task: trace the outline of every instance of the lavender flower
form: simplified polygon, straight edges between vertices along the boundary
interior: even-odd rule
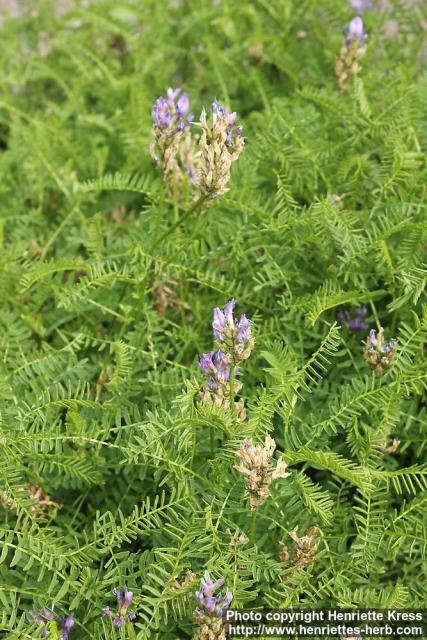
[[[64,618],[63,616],[62,620],[63,624],[61,632],[61,640],[68,640],[69,635],[71,630],[74,625],[74,615],[72,612],[70,615]]]
[[[50,636],[49,632],[47,628],[47,624],[55,620],[55,616],[53,612],[46,609],[41,609],[38,615],[32,610],[29,611],[29,615],[30,617],[36,625],[42,627],[42,637],[44,638]],[[74,615],[72,612],[69,616],[61,618],[62,624],[62,628],[60,634],[61,640],[68,640],[70,632],[74,624]]]
[[[114,589],[113,593],[117,599],[118,611],[114,614],[109,607],[105,607],[102,611],[102,616],[112,618],[112,623],[115,628],[120,628],[128,621],[133,622],[136,618],[135,612],[131,612],[127,613],[127,610],[133,602],[133,592],[128,590],[127,586],[124,585],[123,592],[119,589]]]
[[[351,0],[350,5],[353,10],[358,13],[362,13],[364,11],[368,10],[373,9],[373,5],[371,1],[369,0]]]
[[[211,638],[221,640],[225,637],[225,626],[223,618],[232,601],[233,597],[231,590],[227,588],[224,594],[219,594],[215,595],[215,591],[224,583],[224,579],[220,577],[217,581],[212,581],[208,572],[209,571],[205,571],[204,576],[201,580],[201,587],[196,593],[196,599],[199,605],[194,612],[194,616],[200,627],[193,640],[199,640]]]
[[[365,344],[364,357],[366,361],[374,371],[376,376],[379,376],[390,367],[395,357],[397,349],[397,340],[393,338],[386,343],[384,339],[384,329],[381,327],[377,334],[374,329],[371,330]]]
[[[212,324],[214,335],[222,349],[224,349],[227,358],[233,363],[237,363],[248,358],[254,347],[254,340],[251,334],[251,328],[252,322],[242,314],[238,323],[234,317],[233,313],[235,306],[235,302],[232,298],[227,304],[223,311],[218,307],[213,310],[213,322]]]
[[[348,78],[360,72],[359,60],[366,54],[366,47],[367,35],[364,29],[362,17],[358,16],[349,21],[351,22],[343,28],[344,40],[343,46],[341,47],[340,54],[336,61],[335,70],[341,92],[346,91]]]
[[[53,621],[55,617],[53,613],[46,609],[41,609],[38,615],[33,609],[28,611],[30,617],[36,625],[42,627],[42,638],[49,636],[49,632],[47,628],[47,623]]]
[[[150,147],[150,152],[167,181],[173,178],[178,184],[191,176],[196,154],[191,136],[187,130],[193,119],[193,114],[189,113],[190,105],[188,94],[184,92],[179,88],[175,89],[169,88],[167,92],[167,97],[160,96],[156,101],[152,109],[153,135],[153,141]]]
[[[345,43],[348,49],[354,42],[358,45],[366,43],[368,37],[364,29],[363,21],[361,17],[357,16],[351,20],[348,26],[347,25],[343,28],[343,32],[345,39]]]
[[[239,370],[237,364],[248,358],[254,347],[255,341],[251,334],[252,322],[242,314],[239,321],[234,318],[233,313],[235,302],[232,298],[222,310],[216,307],[213,312],[213,332],[218,344],[219,349],[216,353],[212,351],[202,354],[199,360],[199,367],[207,379],[200,395],[204,404],[212,404],[217,407],[230,408],[231,395],[240,391],[242,385],[236,380]],[[234,406],[238,419],[242,422],[246,416],[244,402],[240,399]]]
[[[196,182],[201,192],[211,200],[221,195],[227,191],[226,185],[230,179],[232,163],[238,158],[244,147],[244,140],[242,136],[242,126],[235,126],[237,116],[236,112],[229,113],[215,98],[211,106],[211,122],[207,123],[206,110],[203,108],[200,118],[200,122],[202,129],[202,135],[200,139],[200,146],[201,156],[196,177]]]
[[[164,129],[169,129],[172,134],[174,127],[176,131],[182,131],[189,125],[193,118],[192,112],[184,121],[184,116],[186,116],[189,110],[189,98],[187,93],[183,92],[179,88],[174,90],[170,88],[167,91],[167,98],[160,96],[156,101],[152,109],[152,119],[154,126]],[[180,96],[175,105],[175,99]]]
[[[341,325],[347,327],[351,331],[357,332],[358,331],[364,331],[368,329],[368,325],[364,320],[367,314],[367,309],[365,305],[361,308],[355,310],[353,319],[349,312],[345,310],[339,309],[337,316],[339,321]]]

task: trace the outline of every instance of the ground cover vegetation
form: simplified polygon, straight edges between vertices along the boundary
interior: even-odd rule
[[[4,638],[224,639],[223,615],[228,608],[420,607],[427,601],[422,576],[426,552],[425,411],[427,312],[425,306],[427,41],[425,3],[414,0],[348,1],[128,0],[0,2],[0,299],[0,636]]]

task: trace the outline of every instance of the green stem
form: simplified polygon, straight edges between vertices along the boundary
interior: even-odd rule
[[[199,209],[200,209],[207,198],[207,195],[202,195],[187,211],[183,216],[179,219],[168,229],[161,236],[151,247],[151,251],[154,251],[168,236],[172,234],[175,229],[177,228],[187,219]]]
[[[251,516],[250,533],[249,540],[249,544],[252,545],[254,544],[256,525],[257,509],[253,509]]]
[[[234,381],[234,370],[230,371],[229,385],[230,399],[229,397],[230,405],[230,409],[233,416],[234,418],[235,414],[235,402]]]
[[[214,428],[212,427],[210,427],[210,446],[211,456],[213,459],[214,455],[215,446],[214,435]]]

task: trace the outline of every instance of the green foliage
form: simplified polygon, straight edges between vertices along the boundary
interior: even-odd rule
[[[425,364],[427,313],[424,306],[426,278],[426,46],[422,3],[394,0],[388,9],[364,13],[369,42],[361,72],[341,95],[333,73],[343,26],[353,15],[346,1],[144,1],[46,2],[21,4],[21,15],[12,17],[0,6],[1,59],[0,132],[0,497],[0,637],[33,639],[41,634],[28,622],[28,610],[53,606],[61,616],[74,610],[77,622],[69,638],[125,638],[173,640],[192,637],[195,584],[176,587],[190,568],[199,580],[204,570],[225,578],[237,608],[306,606],[421,607],[426,597],[420,577],[426,559]],[[233,168],[228,194],[188,215],[189,204],[169,194],[149,155],[152,103],[171,86],[182,86],[189,93],[195,118],[214,96],[240,115],[247,146]],[[197,354],[212,349],[211,310],[235,297],[238,311],[253,319],[256,349],[240,373],[248,418],[237,426],[230,412],[197,403],[201,381],[196,364]],[[249,436],[260,443],[270,433],[292,474],[271,484],[272,496],[259,509],[250,541],[235,541],[254,526],[242,477],[233,469],[240,444]],[[354,333],[336,323],[338,310],[367,306],[367,324],[398,340],[397,358],[382,378],[375,378],[362,357],[366,332]],[[293,528],[319,527],[321,543],[313,565],[289,568],[278,556]],[[117,632],[100,611],[115,604],[111,590],[126,583],[133,592],[137,622]],[[38,486],[56,503],[39,514],[27,486]],[[401,441],[395,452],[389,449],[394,437]]]

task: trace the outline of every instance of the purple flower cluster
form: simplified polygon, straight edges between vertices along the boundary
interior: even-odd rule
[[[379,333],[377,338],[375,329],[372,329],[369,334],[368,339],[371,348],[377,350],[381,353],[386,354],[390,353],[395,347],[397,344],[397,340],[393,338],[388,342],[386,343],[382,341]]]
[[[369,0],[351,0],[350,5],[352,9],[358,13],[362,13],[364,11],[368,10],[373,9],[373,5],[371,1]]]
[[[49,632],[47,628],[47,624],[55,620],[55,616],[53,612],[46,609],[42,609],[37,615],[34,610],[29,610],[29,615],[33,622],[38,626],[42,627],[42,637],[44,638],[49,636]],[[70,632],[74,624],[74,615],[72,612],[69,616],[65,617],[61,617],[62,624],[61,635],[61,640],[68,640]]]
[[[184,130],[187,125],[189,125],[193,118],[193,113],[188,113],[190,107],[188,94],[184,92],[179,88],[175,89],[169,88],[167,91],[167,98],[162,96],[157,99],[152,109],[152,119],[154,126],[163,129],[170,129],[178,132]]]
[[[365,360],[374,371],[376,376],[379,376],[390,367],[395,357],[397,349],[397,340],[393,338],[386,343],[384,339],[384,331],[382,326],[378,332],[378,334],[373,328],[370,332],[365,344],[364,355]]]
[[[353,318],[347,310],[339,309],[337,316],[339,321],[341,325],[347,327],[351,331],[357,332],[358,331],[364,331],[368,329],[368,324],[364,321],[367,314],[367,309],[365,305],[361,308],[355,310]]]
[[[223,577],[213,582],[210,577],[208,571],[205,571],[204,576],[201,580],[201,587],[196,593],[196,598],[199,605],[194,611],[194,615],[197,621],[201,623],[208,623],[212,617],[221,618],[224,616],[233,598],[233,595],[230,589],[226,589],[225,595],[214,595],[214,593],[224,582]]]
[[[217,352],[212,351],[202,354],[199,359],[199,367],[205,376],[206,381],[200,394],[203,403],[208,405],[212,404],[217,407],[230,408],[236,413],[239,421],[244,421],[246,414],[243,400],[235,401],[235,394],[241,390],[242,384],[235,379],[239,371],[238,364],[249,357],[255,345],[255,341],[251,334],[252,322],[242,314],[238,322],[234,317],[233,312],[236,303],[232,298],[223,309],[215,308],[213,312],[213,331],[218,347]]]
[[[127,586],[124,586],[123,591],[114,588],[113,593],[116,597],[118,606],[118,613],[112,613],[109,607],[104,608],[102,612],[103,617],[111,617],[114,628],[121,628],[127,619],[132,623],[136,618],[136,614],[133,612],[127,613],[127,610],[132,603],[134,593],[128,590]]]
[[[345,39],[345,43],[348,49],[353,43],[357,43],[358,46],[362,45],[363,46],[366,42],[368,37],[364,29],[363,21],[361,17],[357,16],[350,21],[349,25],[347,25],[343,28],[343,32]]]
[[[240,125],[235,127],[235,124],[237,116],[237,112],[228,113],[228,112],[215,98],[211,106],[211,110],[214,123],[218,122],[218,121],[225,124],[226,132],[226,138],[225,143],[227,147],[231,147],[235,144],[235,139],[242,135],[243,130],[243,126]]]
[[[208,378],[207,384],[210,391],[214,391],[218,389],[218,385],[226,383],[230,377],[230,364],[225,355],[222,351],[218,350],[214,355],[213,351],[205,353],[201,355],[198,363],[201,370]],[[235,369],[235,375],[237,372]]]
[[[228,346],[237,344],[244,348],[249,343],[252,338],[251,333],[251,327],[252,323],[244,314],[240,316],[239,322],[234,318],[233,313],[235,306],[235,300],[233,299],[228,302],[223,311],[218,307],[213,310],[213,322],[212,324],[215,337],[219,343],[224,343]]]

